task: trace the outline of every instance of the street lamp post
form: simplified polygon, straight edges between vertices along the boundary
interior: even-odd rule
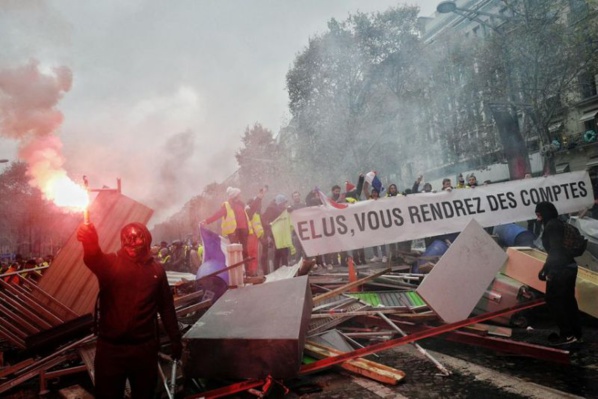
[[[495,121],[508,164],[510,177],[512,179],[520,179],[524,177],[526,173],[531,173],[531,165],[529,159],[529,155],[525,141],[522,136],[519,124],[515,102],[514,90],[512,86],[512,74],[511,65],[508,47],[504,33],[495,26],[490,23],[479,18],[480,15],[494,18],[498,18],[504,21],[514,20],[513,18],[498,14],[494,14],[472,9],[457,7],[455,1],[443,1],[437,5],[437,12],[442,14],[453,13],[480,24],[489,28],[496,33],[502,40],[503,58],[505,73],[505,81],[507,90],[505,102],[487,102]]]

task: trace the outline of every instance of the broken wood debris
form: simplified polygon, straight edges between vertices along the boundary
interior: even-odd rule
[[[500,316],[541,305],[542,299],[530,300],[506,308],[446,324],[417,290],[426,274],[405,272],[406,267],[376,268],[358,269],[357,280],[348,273],[317,274],[310,270],[314,263],[307,265],[297,265],[302,274],[307,275],[314,305],[311,309],[304,340],[299,336],[297,342],[302,353],[319,358],[313,363],[300,366],[296,372],[296,376],[304,376],[317,371],[336,366],[365,377],[387,384],[395,384],[403,380],[408,371],[397,370],[362,358],[391,348],[410,343],[444,375],[451,373],[416,342],[423,338],[439,336],[449,339],[563,363],[568,362],[568,352],[509,340],[510,329],[480,323]],[[0,369],[0,376],[8,380],[0,386],[0,394],[27,380],[38,377],[44,389],[46,380],[87,369],[93,382],[93,355],[95,345],[93,337],[69,343],[44,359],[31,358]],[[25,348],[28,335],[65,323],[78,315],[59,303],[51,307],[62,311],[45,315],[43,311],[20,305],[15,298],[26,297],[27,292],[36,288],[8,288],[0,290],[0,294],[7,304],[0,317],[18,319],[27,330],[27,335],[11,330],[7,333],[0,329],[0,336],[19,348]],[[182,283],[175,288],[175,305],[184,330],[189,330],[220,298],[192,281]],[[284,380],[276,380],[269,376],[246,380],[209,391],[195,381],[196,393],[187,394],[187,398],[201,397],[214,398],[252,389],[256,392],[265,392],[269,384],[284,384]],[[173,397],[177,392],[177,368],[168,363],[162,371],[163,396]],[[263,284],[276,284],[279,279],[245,280],[245,287],[226,287],[225,290],[238,290],[238,298]],[[334,331],[346,345],[342,350],[333,345],[317,343],[316,339],[323,334]],[[194,357],[187,356],[186,362],[194,362]],[[78,358],[80,365],[71,366]],[[501,338],[490,337],[501,334]]]
[[[395,385],[405,377],[405,372],[372,361],[364,358],[351,359],[340,364],[340,367],[346,370],[383,383]],[[318,344],[314,342],[308,341],[305,346],[306,353],[320,359],[322,359],[333,356],[337,356],[344,353],[333,348]]]

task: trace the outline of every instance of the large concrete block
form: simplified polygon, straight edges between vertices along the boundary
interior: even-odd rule
[[[263,378],[269,375],[275,378],[290,378],[295,376],[300,368],[306,334],[312,308],[312,297],[307,275],[259,285],[249,286],[227,291],[196,323],[183,337],[183,368],[186,376],[193,377],[241,379],[249,378]]]

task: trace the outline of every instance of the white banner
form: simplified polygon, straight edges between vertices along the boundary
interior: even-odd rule
[[[357,202],[344,209],[338,209],[324,205],[296,210],[291,213],[293,226],[307,255],[311,256],[379,245],[462,231],[472,218],[484,227],[535,219],[535,204],[542,201],[553,202],[561,215],[593,206],[593,191],[588,172],[582,171],[480,186],[470,189],[455,189],[450,192],[422,193]]]

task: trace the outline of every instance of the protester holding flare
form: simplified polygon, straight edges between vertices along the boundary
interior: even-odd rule
[[[160,344],[158,333],[157,317],[158,313],[171,342],[173,359],[180,359],[182,350],[181,337],[171,293],[164,268],[151,256],[151,234],[144,224],[131,223],[124,226],[120,232],[121,249],[114,253],[107,254],[101,251],[97,232],[93,224],[82,223],[77,230],[77,238],[83,245],[85,265],[95,274],[99,284],[99,292],[98,337],[95,358],[95,399],[111,399],[123,397],[127,378],[129,380],[132,398],[153,398],[158,376],[158,352]]]

